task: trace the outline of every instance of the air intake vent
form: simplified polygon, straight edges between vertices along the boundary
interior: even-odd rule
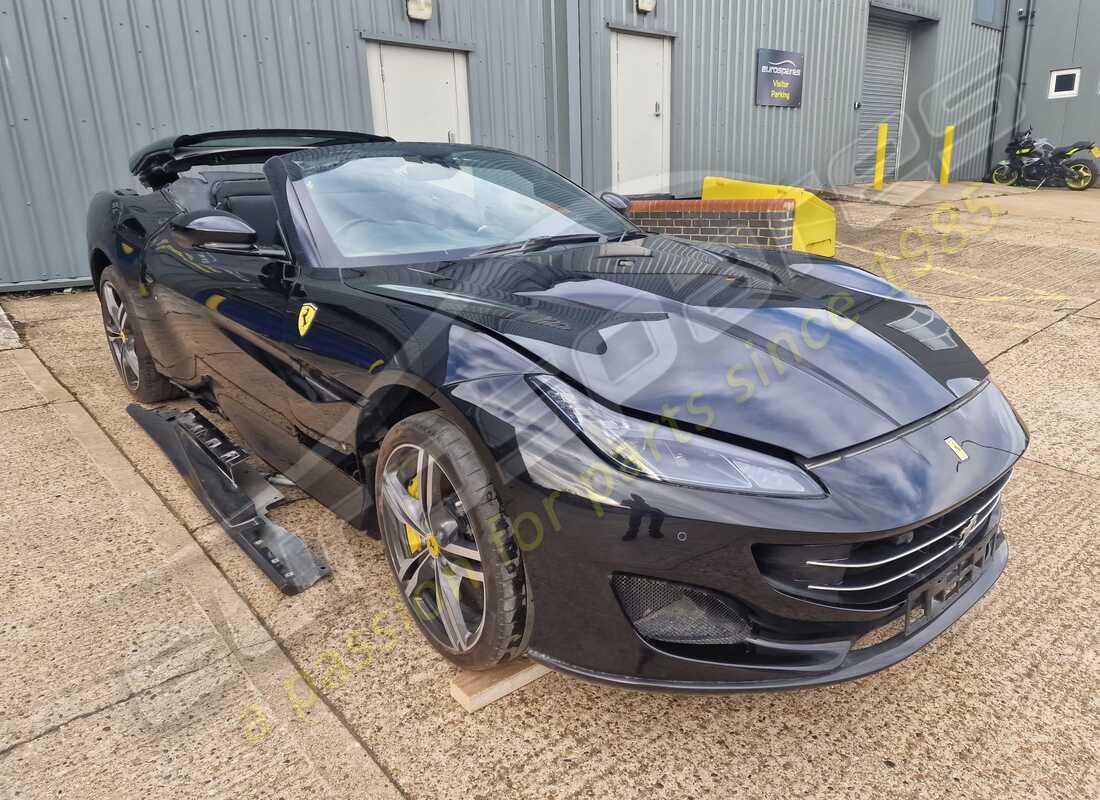
[[[666,643],[696,645],[729,645],[741,643],[752,634],[750,624],[735,603],[722,595],[697,587],[650,578],[620,573],[615,573],[612,579],[612,586],[626,615],[643,638]]]

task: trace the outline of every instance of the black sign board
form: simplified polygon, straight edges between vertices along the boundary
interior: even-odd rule
[[[803,71],[803,57],[801,53],[761,48],[757,52],[756,85],[755,101],[757,105],[789,107],[799,107],[801,103]]]

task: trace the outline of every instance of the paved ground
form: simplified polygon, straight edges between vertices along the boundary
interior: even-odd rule
[[[79,294],[2,299],[28,345],[67,392],[27,382],[25,356],[0,352],[0,444],[9,470],[1,490],[0,547],[15,572],[0,591],[5,611],[0,643],[0,796],[302,796],[307,786],[325,796],[401,793],[413,798],[582,797],[734,797],[1091,798],[1100,796],[1100,631],[1097,625],[1100,567],[1094,544],[1100,513],[1100,231],[1087,221],[1100,216],[1100,190],[1082,196],[1056,190],[966,200],[961,186],[952,194],[888,205],[864,196],[840,204],[840,257],[885,272],[931,301],[975,348],[1032,428],[1034,441],[1005,497],[1012,562],[993,592],[937,642],[888,672],[840,686],[798,693],[713,698],[635,694],[552,675],[470,717],[448,698],[449,667],[404,623],[377,543],[360,537],[310,500],[301,498],[276,515],[329,557],[336,577],[295,598],[282,597],[210,521],[170,466],[124,413],[126,399],[103,344],[94,296]],[[317,700],[295,671],[309,672],[320,696]]]
[[[338,796],[397,798],[401,797],[352,732],[323,704],[303,709],[305,725],[286,702],[283,682],[297,672],[284,651],[129,460],[29,349],[0,351],[0,455],[5,470],[0,492],[0,559],[6,566],[0,597],[0,797],[142,798],[219,797],[301,797],[307,792]]]
[[[1016,195],[1028,196],[1032,191],[1027,188],[998,186],[982,182],[954,182],[944,185],[923,181],[898,181],[885,184],[883,190],[876,190],[872,184],[856,184],[825,189],[819,192],[820,196],[832,203],[860,202],[912,208],[933,205],[946,201],[957,201],[966,196],[981,198],[1002,197]]]

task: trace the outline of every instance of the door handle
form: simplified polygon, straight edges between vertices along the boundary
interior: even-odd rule
[[[661,107],[659,100],[655,104],[655,110],[654,112],[655,116],[660,117],[662,112]]]

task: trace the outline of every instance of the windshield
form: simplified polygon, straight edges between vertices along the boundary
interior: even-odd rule
[[[286,157],[298,168],[291,175],[322,250],[334,250],[341,260],[363,263],[459,257],[492,247],[546,237],[585,235],[617,239],[637,230],[626,219],[572,183],[531,159],[496,150],[428,145],[369,145],[315,150]]]

